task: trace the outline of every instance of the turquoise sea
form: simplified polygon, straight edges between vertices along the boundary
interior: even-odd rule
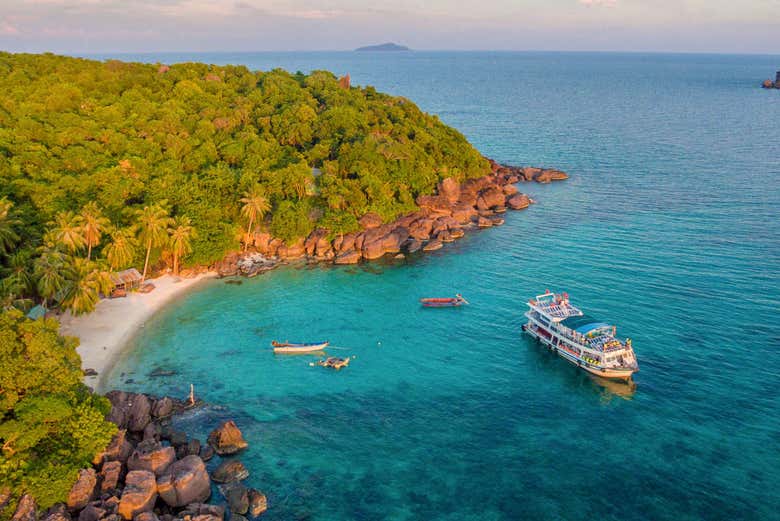
[[[234,417],[251,445],[239,458],[251,469],[248,483],[269,495],[268,520],[414,519],[461,520],[572,519],[623,520],[780,519],[780,126],[780,92],[758,88],[780,65],[779,56],[548,53],[415,53],[306,53],[151,55],[116,57],[167,62],[187,60],[245,64],[254,69],[327,70],[351,74],[353,82],[407,97],[462,131],[481,152],[504,163],[555,166],[572,174],[569,182],[519,185],[539,202],[528,210],[508,214],[505,227],[477,232],[432,254],[351,267],[290,266],[235,286],[211,280],[149,321],[109,378],[109,387],[185,396],[191,381],[208,406],[178,423],[204,437],[220,420]],[[633,339],[641,369],[632,387],[593,380],[521,335],[526,300],[548,288],[567,290],[576,305],[618,326],[618,332]],[[268,346],[272,339],[332,341],[331,355],[356,357],[340,373],[309,365],[316,358],[274,356]],[[462,292],[472,304],[460,309],[421,310],[416,299]],[[154,367],[178,370],[173,378],[149,378]]]

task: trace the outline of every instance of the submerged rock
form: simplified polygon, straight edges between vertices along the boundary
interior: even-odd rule
[[[249,506],[248,513],[253,517],[259,516],[267,510],[267,499],[265,495],[261,492],[255,489],[250,489],[248,495],[249,502]]]
[[[224,461],[212,472],[212,478],[215,482],[222,483],[227,483],[239,481],[245,479],[249,476],[249,472],[243,464],[243,463],[237,460],[227,460],[229,461]]]

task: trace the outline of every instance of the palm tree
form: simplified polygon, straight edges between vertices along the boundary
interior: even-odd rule
[[[40,257],[36,258],[34,269],[34,277],[38,293],[44,300],[43,304],[46,308],[47,300],[52,299],[65,287],[67,277],[72,277],[65,260],[65,256],[61,252],[50,249],[44,249]]]
[[[81,216],[77,215],[70,211],[65,212],[59,212],[56,216],[54,222],[49,224],[54,226],[53,233],[55,241],[66,248],[69,252],[74,253],[84,247],[86,243],[83,232],[82,224],[83,220]]]
[[[153,247],[157,247],[163,245],[168,238],[167,229],[172,220],[168,215],[168,212],[158,205],[147,206],[142,210],[137,210],[136,215],[139,221],[139,238],[146,246],[146,254],[142,278],[142,282],[144,281],[147,273],[150,254]]]
[[[91,252],[93,247],[98,245],[103,234],[110,223],[108,219],[102,216],[102,213],[96,203],[93,201],[84,206],[81,211],[80,215],[82,222],[82,233],[88,249],[87,254],[87,259],[91,259]]]
[[[19,294],[19,289],[11,278],[7,278],[3,279],[0,279],[0,310],[6,310],[15,309],[26,310],[30,308],[32,304],[32,300]]]
[[[249,240],[253,231],[253,226],[256,220],[260,220],[263,216],[270,208],[267,198],[264,195],[262,187],[257,183],[250,190],[245,192],[240,200],[242,204],[241,213],[249,219],[245,244],[245,251],[248,251]]]
[[[137,244],[137,240],[135,236],[135,229],[131,228],[121,229],[117,228],[111,231],[111,241],[104,249],[108,263],[114,269],[119,269],[128,266],[133,260]]]
[[[10,213],[13,203],[4,198],[0,199],[0,255],[5,255],[11,250],[19,239],[18,234],[14,231],[14,226],[19,224],[19,221],[11,218]]]
[[[62,305],[76,315],[91,312],[98,302],[100,293],[108,294],[113,287],[109,273],[96,263],[83,258],[74,258],[74,264],[70,279],[66,283]]]
[[[173,255],[173,269],[174,275],[179,275],[179,260],[182,256],[186,255],[192,251],[191,239],[197,236],[196,229],[191,225],[191,221],[187,216],[176,217],[175,226],[168,230],[171,250]]]
[[[28,265],[31,258],[31,251],[20,249],[9,256],[8,261],[8,267],[4,270],[10,283],[14,286],[16,294],[23,295],[30,294],[33,287],[33,282],[28,269]]]

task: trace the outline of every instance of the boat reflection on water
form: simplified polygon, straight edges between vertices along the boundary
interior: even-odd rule
[[[602,398],[608,400],[615,396],[627,400],[631,400],[636,392],[637,384],[631,378],[627,381],[611,380],[588,374],[588,377],[594,385],[594,386],[598,388],[602,395]]]

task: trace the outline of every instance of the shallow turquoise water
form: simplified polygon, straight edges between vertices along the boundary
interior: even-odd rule
[[[253,68],[328,69],[351,73],[354,82],[407,96],[461,130],[485,154],[510,163],[551,165],[570,171],[573,179],[556,185],[520,185],[540,203],[525,211],[508,214],[505,227],[476,232],[434,254],[349,268],[291,266],[237,286],[211,281],[148,323],[110,377],[110,386],[184,396],[189,381],[211,406],[180,422],[204,437],[221,418],[235,418],[252,447],[240,457],[252,472],[248,482],[269,494],[269,519],[777,519],[780,502],[779,328],[780,312],[780,163],[777,128],[780,117],[780,94],[756,87],[778,61],[776,57],[520,53],[416,53],[383,57],[340,53],[142,56],[150,61],[185,59],[245,63]],[[596,382],[520,335],[525,300],[547,288],[564,289],[588,312],[618,324],[619,332],[633,339],[641,367],[634,389]],[[309,365],[313,357],[276,357],[268,350],[271,339],[332,340],[332,355],[356,356],[349,368],[337,373]],[[428,310],[418,307],[418,297],[463,293],[472,304],[462,309]],[[153,367],[176,368],[180,375],[166,379],[146,377]]]

